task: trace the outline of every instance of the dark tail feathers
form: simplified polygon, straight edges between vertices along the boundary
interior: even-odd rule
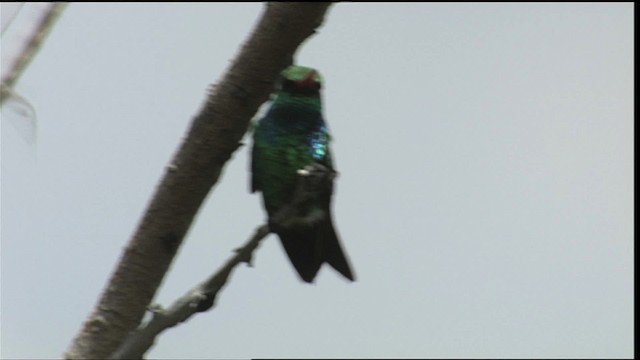
[[[283,246],[290,260],[300,276],[306,282],[312,283],[322,264],[326,262],[348,279],[354,281],[354,277],[348,261],[341,247],[332,223],[330,219],[304,230],[282,230],[278,232],[280,238]]]

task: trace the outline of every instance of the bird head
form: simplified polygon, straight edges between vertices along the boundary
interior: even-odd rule
[[[315,69],[302,66],[292,65],[285,69],[281,74],[281,90],[289,92],[303,94],[318,94],[322,84],[322,77]]]

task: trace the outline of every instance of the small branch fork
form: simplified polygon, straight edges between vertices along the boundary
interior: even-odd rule
[[[225,165],[239,147],[248,127],[251,118],[272,92],[274,83],[278,75],[292,60],[297,49],[320,26],[331,3],[321,2],[269,2],[236,56],[194,116],[166,171],[162,176],[150,200],[97,301],[63,356],[67,359],[105,359],[112,355],[140,325],[203,202],[221,178]]]
[[[169,308],[165,309],[158,305],[151,305],[148,309],[152,314],[151,319],[129,334],[121,346],[111,355],[111,359],[124,359],[141,358],[153,345],[157,336],[165,330],[186,321],[197,312],[205,312],[214,306],[216,297],[222,288],[227,284],[230,274],[239,263],[246,263],[251,266],[252,256],[262,240],[271,232],[270,226],[265,224],[258,227],[247,243],[235,250],[235,254],[217,271],[174,302]],[[330,186],[337,173],[320,164],[314,164],[298,170],[298,179],[295,193],[291,202],[272,217],[271,226],[289,227],[293,225],[290,219],[295,219],[299,208],[316,196],[317,192]]]

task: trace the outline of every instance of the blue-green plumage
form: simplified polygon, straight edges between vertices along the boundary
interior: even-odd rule
[[[312,163],[320,163],[333,171],[333,166],[329,146],[330,135],[322,114],[322,108],[320,96],[321,78],[316,70],[300,66],[291,66],[283,71],[281,83],[270,108],[254,129],[251,169],[252,173],[251,192],[260,191],[263,195],[263,202],[268,215],[272,217],[280,209],[291,201],[297,181],[297,171]],[[317,219],[309,223],[287,228],[271,228],[279,237],[288,256],[302,279],[312,283],[322,263],[326,262],[350,280],[354,279],[351,269],[338,240],[331,218],[331,198],[333,190],[331,186],[314,195],[311,206],[304,211],[317,213]],[[299,215],[303,219],[308,213]]]

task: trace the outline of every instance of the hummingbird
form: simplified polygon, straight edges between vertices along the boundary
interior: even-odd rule
[[[327,189],[317,189],[302,214],[295,214],[302,220],[290,222],[292,226],[276,226],[272,220],[279,211],[293,200],[299,172],[315,164],[322,166],[335,174],[329,143],[331,138],[327,124],[323,117],[320,92],[323,80],[319,72],[311,67],[292,65],[283,71],[275,91],[272,95],[272,102],[269,109],[254,128],[251,167],[251,193],[258,191],[262,193],[263,204],[268,216],[271,231],[277,234],[286,253],[300,277],[306,282],[312,283],[322,264],[327,263],[349,280],[354,281],[354,276],[345,253],[342,248],[332,220],[331,203],[333,192],[333,176],[328,182]]]

